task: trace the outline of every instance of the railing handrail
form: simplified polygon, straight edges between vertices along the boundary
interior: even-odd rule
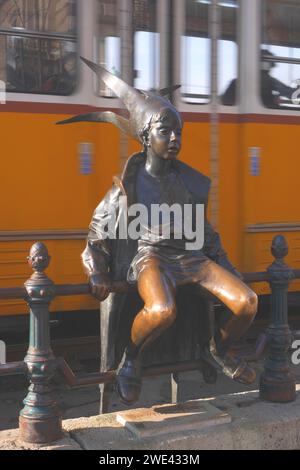
[[[55,284],[53,287],[55,297],[63,296],[82,295],[87,295],[91,294],[90,288],[89,284],[85,284]],[[10,288],[0,288],[0,300],[15,299],[25,299],[27,296],[27,292],[25,287],[14,287]],[[271,276],[266,270],[261,272],[254,272],[242,273],[244,283],[251,283],[270,282]],[[125,281],[114,281],[109,292],[116,293],[125,293],[135,289],[135,286],[129,284]],[[293,276],[292,282],[300,278],[300,269],[291,269]]]

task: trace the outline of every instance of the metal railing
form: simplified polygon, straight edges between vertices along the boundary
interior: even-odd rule
[[[50,345],[49,306],[54,297],[90,294],[89,284],[67,285],[55,285],[44,272],[51,260],[46,247],[43,243],[36,243],[31,248],[28,260],[34,272],[30,279],[25,282],[24,287],[0,289],[0,299],[25,299],[30,308],[30,334],[28,351],[23,361],[0,365],[0,376],[16,374],[27,374],[30,382],[29,390],[19,417],[20,439],[30,443],[43,443],[55,441],[62,436],[61,412],[55,400],[51,383],[56,372],[60,371],[70,387],[78,387],[115,382],[116,370],[103,373],[90,373],[77,378],[63,357],[55,358]],[[243,275],[245,282],[269,282],[271,289],[271,321],[266,334],[270,349],[260,381],[260,399],[275,402],[288,402],[295,399],[295,381],[288,356],[288,351],[291,341],[291,334],[288,323],[287,300],[287,293],[289,285],[292,280],[300,277],[300,270],[293,270],[285,264],[284,259],[288,252],[287,240],[282,236],[276,236],[273,240],[271,250],[274,260],[266,272],[247,273]],[[142,376],[155,376],[168,373],[196,370],[203,367],[203,360],[143,368]],[[117,282],[112,285],[111,291],[121,293],[128,292],[130,286],[125,282]]]

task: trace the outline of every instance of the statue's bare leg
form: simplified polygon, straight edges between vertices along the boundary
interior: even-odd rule
[[[130,404],[137,401],[141,390],[140,369],[140,362],[141,354],[145,347],[151,343],[166,329],[173,323],[176,317],[175,288],[173,284],[159,267],[159,263],[155,258],[148,261],[141,271],[138,281],[138,290],[140,295],[144,302],[144,307],[136,316],[131,329],[131,339],[120,367],[117,378],[117,386],[119,394],[123,402]]]
[[[201,287],[208,291],[212,294],[231,310],[232,314],[230,319],[216,332],[215,337],[211,342],[210,349],[212,355],[222,367],[225,373],[233,378],[246,383],[251,383],[255,378],[255,372],[243,361],[239,361],[227,355],[227,352],[233,342],[239,339],[247,330],[255,317],[257,310],[257,295],[245,284],[240,279],[212,261],[210,261],[201,268],[201,280],[197,282]]]

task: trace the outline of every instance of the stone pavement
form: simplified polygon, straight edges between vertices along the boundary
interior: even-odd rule
[[[300,449],[300,384],[297,388],[297,400],[288,404],[274,404],[261,401],[258,397],[257,383],[250,388],[234,382],[220,374],[216,385],[205,384],[199,372],[180,373],[179,400],[183,402],[190,400],[200,399],[200,404],[206,401],[215,406],[221,411],[231,416],[231,422],[192,430],[173,431],[172,427],[162,435],[156,436],[154,425],[153,435],[138,439],[135,435],[117,421],[118,410],[129,409],[120,404],[116,396],[112,396],[111,413],[106,415],[98,416],[98,387],[94,387],[68,391],[58,386],[57,397],[64,411],[64,439],[50,446],[34,446],[18,442],[17,418],[26,389],[23,379],[15,378],[19,383],[7,384],[6,391],[0,394],[0,420],[1,424],[0,439],[0,450],[29,449],[49,450],[90,449],[100,450],[119,449],[177,450],[210,449]],[[141,398],[135,408],[142,408],[170,402],[170,376],[162,376],[157,378],[145,379]],[[300,370],[298,365],[294,369],[298,383],[300,383]],[[262,369],[262,362],[256,364],[258,375]]]
[[[205,399],[211,404],[231,416],[231,422],[214,426],[202,427],[198,430],[182,430],[175,433],[171,426],[165,434],[157,436],[154,427],[152,435],[139,439],[118,422],[116,413],[98,416],[63,421],[64,436],[61,440],[51,445],[30,445],[18,442],[18,430],[0,431],[0,450],[99,450],[103,451],[116,450],[246,450],[269,450],[300,449],[300,384],[297,388],[297,400],[288,404],[278,404],[262,402],[258,397],[258,391],[244,392]],[[204,400],[198,400],[201,404]]]

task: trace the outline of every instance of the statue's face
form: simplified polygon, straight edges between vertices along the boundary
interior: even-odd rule
[[[181,144],[182,124],[178,115],[169,109],[162,110],[162,112],[158,120],[151,125],[151,127],[148,138],[148,144],[157,156],[166,160],[176,159],[177,156],[181,148]]]

